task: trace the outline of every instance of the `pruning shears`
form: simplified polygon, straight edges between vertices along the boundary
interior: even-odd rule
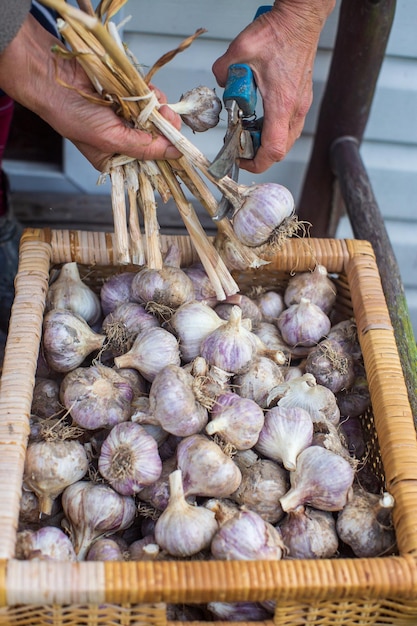
[[[239,170],[238,162],[240,158],[251,159],[255,156],[261,142],[262,122],[264,118],[256,118],[257,88],[253,73],[249,65],[242,63],[231,65],[228,70],[228,74],[223,96],[223,101],[228,117],[227,129],[224,140],[224,145],[208,168],[209,173],[217,179],[229,176],[237,182]],[[212,219],[218,221],[229,215],[232,207],[224,196],[220,202],[216,212]],[[272,5],[261,5],[255,14],[254,21],[262,14],[271,11]]]

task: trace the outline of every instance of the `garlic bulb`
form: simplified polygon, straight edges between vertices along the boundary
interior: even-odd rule
[[[336,393],[336,399],[341,415],[348,417],[358,417],[366,412],[366,410],[371,406],[371,401],[369,387],[365,372],[358,373],[355,367],[356,376],[349,389],[342,390]]]
[[[168,105],[170,108],[178,113],[185,124],[191,128],[195,132],[203,132],[216,126],[219,122],[222,103],[216,94],[214,89],[204,86],[199,86],[184,93],[181,97],[178,103]]]
[[[101,474],[118,493],[133,496],[145,486],[151,484],[159,478],[162,470],[162,464],[155,439],[150,435],[138,424],[129,422],[114,425],[102,445],[98,462],[98,468]]]
[[[189,370],[194,379],[193,388],[196,397],[199,402],[208,409],[212,409],[218,396],[227,391],[231,391],[231,374],[215,366],[209,366],[204,357],[196,357],[189,366]]]
[[[252,462],[246,462],[240,458],[238,453],[234,458],[242,474],[242,479],[238,488],[230,497],[240,505],[252,510],[259,514],[264,520],[274,525],[283,517],[284,513],[280,504],[279,500],[288,490],[290,486],[288,472],[275,462],[267,459],[261,459],[256,456]]]
[[[285,308],[284,298],[278,291],[267,290],[269,291],[264,291],[257,296],[256,301],[261,312],[263,321],[270,323],[275,323],[276,320]]]
[[[88,355],[102,348],[106,336],[94,332],[83,318],[68,310],[53,309],[44,316],[42,338],[45,357],[50,367],[57,372],[66,373],[82,364]]]
[[[244,200],[241,206],[233,216],[233,228],[238,239],[245,245],[252,247],[256,247],[268,242],[283,223],[285,219],[292,215],[294,208],[294,199],[290,191],[280,184],[272,183],[266,183],[259,185],[255,185],[248,188],[247,193],[243,194]]]
[[[249,297],[241,293],[239,304],[237,305],[232,302],[224,301],[217,304],[214,308],[215,312],[224,320],[229,319],[233,306],[239,306],[242,310],[242,318],[250,320],[252,329],[256,327],[262,320],[262,313],[256,301]]]
[[[364,433],[360,419],[356,416],[350,416],[340,421],[340,430],[346,442],[346,446],[350,454],[357,459],[362,459],[366,453],[367,448]]]
[[[256,354],[257,346],[256,338],[253,333],[245,328],[242,323],[242,311],[239,306],[233,306],[229,319],[203,339],[200,350],[200,355],[205,358],[208,363],[217,367],[225,371],[237,374],[243,371],[249,366],[254,355]]]
[[[321,447],[312,445],[300,452],[297,461],[296,469],[290,473],[291,488],[280,500],[282,508],[286,512],[293,511],[302,505],[309,505],[320,510],[331,511],[338,511],[343,508],[351,495],[353,481],[355,473],[349,462],[339,455]]]
[[[350,319],[340,321],[332,326],[326,338],[337,342],[342,349],[346,352],[349,353],[355,362],[360,361],[362,357],[362,352],[358,337],[357,326],[354,319],[350,318]]]
[[[177,465],[182,471],[184,491],[187,497],[191,495],[220,498],[230,496],[238,487],[241,481],[241,472],[237,466],[230,457],[226,455],[216,443],[203,435],[196,434],[185,438],[177,445]]]
[[[214,558],[224,560],[280,560],[285,550],[280,531],[271,524],[265,521],[255,512],[248,509],[241,509],[237,514],[223,524],[214,535],[211,545],[211,552]]]
[[[311,302],[318,306],[328,315],[333,307],[336,299],[337,291],[336,286],[329,276],[325,266],[317,264],[313,271],[301,272],[294,275],[290,278],[284,294],[284,301],[287,307],[300,302],[302,298],[306,298]]]
[[[216,292],[207,273],[202,264],[199,262],[190,266],[181,268],[193,282],[195,299],[211,307],[216,305],[218,301]]]
[[[60,393],[62,403],[70,413],[75,423],[88,430],[96,430],[102,428],[110,428],[114,425],[129,419],[131,412],[131,403],[133,396],[132,388],[128,381],[113,369],[98,363],[89,367],[79,367],[65,376],[61,384]]]
[[[58,416],[63,410],[62,404],[60,403],[59,394],[60,385],[58,381],[45,378],[36,377],[35,382],[32,399],[31,412],[37,416],[43,418],[49,418],[53,416]]]
[[[85,481],[79,481],[66,488],[62,495],[62,504],[78,561],[84,560],[93,542],[100,537],[106,536],[129,527],[132,523],[136,514],[136,507],[133,498],[119,494],[110,486],[103,484],[97,484]]]
[[[53,526],[45,526],[35,531],[33,530],[25,530],[17,533],[16,542],[16,558],[21,560],[32,559],[59,561],[76,561],[76,555],[70,539],[61,529]]]
[[[300,506],[293,511],[289,512],[279,525],[283,541],[288,551],[288,558],[303,559],[330,558],[334,556],[338,550],[339,542],[335,520],[331,512],[318,510],[313,508]]]
[[[145,309],[143,305],[133,302],[127,302],[119,305],[105,317],[102,323],[102,328],[109,340],[122,346],[131,343],[134,337],[147,328],[160,326],[158,319]]]
[[[118,305],[131,301],[131,284],[137,272],[127,271],[112,274],[104,283],[101,288],[100,293],[101,306],[103,311],[104,316],[106,316],[114,310],[115,310]]]
[[[168,433],[183,437],[200,432],[208,422],[208,411],[196,399],[193,389],[193,376],[177,365],[167,365],[156,374],[151,386],[149,397],[150,411],[155,421]]]
[[[266,408],[268,405],[267,401],[271,389],[280,384],[284,381],[283,368],[270,358],[262,356],[256,356],[252,361],[248,369],[244,373],[236,375],[233,379],[233,384],[236,390],[236,393],[245,398],[251,399],[255,402],[262,408]]]
[[[53,501],[62,493],[67,486],[80,480],[86,475],[88,468],[88,460],[83,445],[77,441],[66,440],[62,441],[55,441],[45,441],[33,442],[29,444],[26,453],[23,480],[26,487],[37,495],[39,499],[39,509],[41,514],[51,515]]]
[[[152,382],[158,372],[167,365],[171,364],[180,365],[181,363],[178,341],[173,334],[161,327],[147,328],[137,336],[130,350],[124,354],[115,358],[114,361],[116,367],[137,369],[147,381]]]
[[[326,339],[319,342],[309,353],[305,362],[305,371],[312,374],[318,383],[330,389],[334,394],[344,389],[349,389],[353,383],[355,377],[354,362],[350,354],[344,351],[340,345],[335,341],[330,339]]]
[[[381,495],[368,492],[355,484],[352,497],[338,514],[336,525],[340,539],[351,548],[355,556],[372,558],[392,553],[396,550],[395,533],[392,520],[392,512],[394,505],[394,499],[387,491]]]
[[[212,435],[216,434],[220,435],[223,440],[231,444],[238,450],[245,450],[253,447],[256,443],[264,423],[264,415],[261,407],[253,400],[242,397],[232,392],[225,392],[217,397],[217,399],[211,411],[211,419],[207,424],[205,430],[207,434]]]
[[[266,609],[261,603],[240,601],[241,602],[228,602],[212,601],[207,604],[207,608],[217,620],[236,622],[263,622],[271,619],[271,612]]]
[[[309,412],[313,422],[329,422],[336,426],[340,420],[340,411],[338,407],[336,398],[332,391],[322,385],[318,385],[313,375],[308,372],[300,377],[293,378],[273,388],[270,393],[267,399],[267,406],[270,407],[276,403],[281,407],[299,407],[303,408]]]
[[[215,517],[220,527],[225,521],[226,521],[235,515],[239,510],[239,505],[234,501],[230,499],[224,498],[209,498],[204,501],[203,506],[208,509],[215,513]]]
[[[291,358],[292,352],[289,346],[285,343],[277,327],[274,323],[262,321],[253,329],[253,333],[262,341],[265,346],[272,350],[281,351],[289,362]]]
[[[88,324],[92,326],[98,322],[101,316],[101,305],[99,297],[95,294],[93,290],[81,280],[77,264],[76,262],[70,262],[64,264],[61,269],[58,278],[50,285],[46,296],[45,307],[46,312],[52,309],[62,309],[69,310],[76,314],[85,320]]]
[[[178,557],[188,557],[208,548],[214,535],[217,530],[218,526],[214,513],[206,508],[189,504],[185,499],[182,482],[182,471],[178,469],[171,473],[169,480],[170,495],[168,505],[156,522],[155,527],[155,538],[158,545],[170,555]]]
[[[160,552],[160,548],[156,542],[154,535],[147,535],[142,538],[135,541],[130,544],[128,550],[129,556],[129,560],[134,561],[152,561],[158,558]]]
[[[268,458],[282,463],[286,469],[292,471],[296,469],[298,455],[309,446],[311,445],[313,436],[313,423],[309,413],[304,409],[300,407],[295,407],[289,408],[280,406],[276,406],[266,412],[264,425],[259,435],[259,438],[255,446],[256,450],[260,452]]]
[[[177,469],[177,460],[175,454],[174,454],[163,461],[160,476],[153,482],[149,485],[143,488],[138,495],[139,500],[148,504],[158,511],[163,511],[167,506],[169,499],[169,476],[173,471]]]
[[[178,308],[170,319],[170,326],[173,332],[178,337],[182,361],[187,364],[199,356],[202,342],[204,338],[220,326],[224,324],[224,320],[222,320],[212,308],[203,302],[195,300],[184,304]]]
[[[119,543],[111,538],[99,538],[91,546],[86,556],[86,561],[124,561],[123,552]]]
[[[328,317],[321,308],[306,298],[301,298],[299,303],[291,305],[282,312],[277,320],[277,325],[285,342],[292,347],[296,346],[311,347],[318,343],[329,331],[331,327],[331,323]]]

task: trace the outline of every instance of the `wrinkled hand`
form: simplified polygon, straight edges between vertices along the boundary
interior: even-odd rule
[[[93,103],[80,94],[89,94],[97,99],[97,94],[87,76],[76,60],[68,61],[55,56],[51,51],[52,46],[58,44],[58,40],[44,30],[32,16],[28,17],[17,35],[0,56],[0,87],[12,98],[41,117],[62,136],[72,141],[97,170],[103,171],[109,158],[119,153],[140,160],[176,159],[181,155],[166,138],[158,134],[154,137],[149,133],[128,127],[124,121],[116,115],[112,108]],[[168,107],[161,106],[160,112],[179,128],[181,119]],[[166,102],[165,95],[155,89],[155,93],[162,104]],[[71,89],[58,83],[56,61],[58,65],[58,76],[63,83],[72,87]]]
[[[252,68],[257,86],[263,102],[264,118],[261,145],[254,160],[240,160],[240,167],[254,173],[259,173],[266,170],[274,163],[283,159],[301,134],[307,113],[311,105],[313,96],[312,83],[312,73],[319,37],[327,17],[335,6],[333,0],[277,0],[271,11],[262,15],[249,25],[233,40],[225,54],[214,63],[213,72],[220,86],[225,86],[229,65],[236,63],[246,63]]]

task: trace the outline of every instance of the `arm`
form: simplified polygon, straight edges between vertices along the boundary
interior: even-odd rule
[[[60,42],[42,28],[32,16],[28,15],[17,34],[0,55],[0,88],[16,101],[37,114],[54,128],[58,133],[72,141],[90,162],[100,171],[104,169],[108,158],[117,153],[123,154],[141,160],[151,160],[177,158],[181,155],[162,135],[154,138],[148,133],[128,127],[110,108],[91,103],[76,91],[60,85],[56,80],[56,61],[60,79],[66,84],[71,85],[82,92],[97,96],[88,77],[76,61],[64,60],[51,52],[51,47]],[[178,116],[167,107],[162,107],[160,111],[178,127]],[[164,102],[164,95],[157,92],[160,101]]]
[[[225,54],[214,63],[213,71],[220,86],[224,86],[226,80],[228,67],[233,63],[244,62],[250,65],[254,73],[259,92],[262,96],[264,111],[264,121],[262,135],[262,144],[254,160],[250,161],[241,160],[240,167],[254,173],[266,171],[273,163],[283,159],[301,133],[307,113],[311,105],[313,95],[312,88],[312,72],[320,34],[327,18],[335,7],[335,0],[276,0],[271,12],[262,15],[248,26],[233,40]]]

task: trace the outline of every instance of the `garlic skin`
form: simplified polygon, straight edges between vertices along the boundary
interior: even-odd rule
[[[155,439],[150,435],[138,424],[130,422],[124,422],[113,427],[102,445],[98,462],[98,468],[101,474],[118,493],[132,496],[139,492],[143,487],[152,483],[158,479],[162,470],[162,464]]]
[[[158,511],[163,511],[167,506],[169,499],[169,475],[177,469],[177,462],[176,455],[174,454],[162,462],[162,467],[160,475],[154,482],[142,489],[138,495],[139,500],[148,504]]]
[[[264,415],[260,406],[253,400],[242,397],[232,392],[227,392],[218,396],[216,402],[211,411],[211,419],[207,424],[205,430],[207,434],[212,435],[216,434],[220,435],[223,440],[231,444],[238,450],[245,450],[253,447],[257,441],[261,430],[264,424]]]
[[[349,389],[353,383],[355,378],[354,362],[350,354],[344,351],[336,341],[330,339],[326,339],[319,342],[309,353],[305,362],[305,371],[312,374],[318,383],[328,388],[335,394],[344,389]]]
[[[284,381],[284,375],[282,367],[270,358],[261,355],[254,358],[249,367],[244,373],[237,375],[233,378],[233,384],[238,395],[256,402],[263,409],[267,408],[268,404],[267,400],[271,389],[280,384]]]
[[[82,281],[79,272],[78,267],[76,262],[70,262],[64,264],[61,269],[58,278],[50,285],[46,296],[45,307],[46,312],[52,309],[64,309],[69,310],[81,317],[91,326],[97,323],[102,315],[100,299],[91,288]]]
[[[195,299],[211,307],[214,307],[218,301],[215,289],[214,288],[207,273],[202,264],[199,262],[190,266],[182,268],[183,270],[192,281],[194,288]]]
[[[17,533],[15,558],[22,560],[32,559],[56,561],[76,561],[76,555],[70,539],[61,529],[53,526],[45,526],[35,531],[33,530],[25,530]]]
[[[283,311],[285,307],[284,297],[278,292],[269,290],[262,293],[255,299],[261,312],[263,321],[270,323],[275,323],[276,320]]]
[[[285,342],[292,347],[300,346],[305,347],[311,347],[318,343],[329,331],[331,327],[330,320],[323,310],[311,301],[306,298],[301,298],[299,303],[291,305],[282,312],[277,320],[277,326],[280,331]]]
[[[188,126],[195,132],[203,132],[214,127],[219,123],[222,107],[222,103],[216,94],[214,89],[204,86],[199,86],[182,94],[179,102],[174,104],[167,105],[179,114],[184,123]]]
[[[290,347],[284,341],[275,323],[262,321],[253,329],[253,333],[270,349],[282,352],[286,358],[287,362],[290,362],[292,354]]]
[[[110,538],[99,538],[93,543],[86,556],[86,561],[124,561],[122,550],[118,542]]]
[[[289,408],[280,406],[276,406],[266,412],[264,425],[260,433],[255,449],[268,458],[282,463],[285,468],[290,471],[295,471],[297,464],[297,458],[301,452],[311,445],[313,437],[313,423],[309,413],[304,409],[300,407],[295,407]]]
[[[176,309],[184,303],[195,299],[194,287],[192,281],[176,262],[176,265],[170,265],[164,264],[161,269],[157,269],[145,267],[138,272],[132,281],[131,290],[131,299],[136,302],[147,305],[150,311],[158,311],[158,305],[170,309]],[[157,305],[154,310],[151,306],[154,302]]]
[[[305,507],[301,506],[295,510],[288,513],[287,515],[279,525],[283,541],[288,551],[287,558],[304,559],[331,558],[336,554],[339,544],[339,539],[336,530],[336,523],[332,513],[315,509],[310,507]]]
[[[271,619],[271,612],[266,609],[261,603],[251,602],[231,602],[233,603],[215,601],[207,603],[207,609],[214,615],[217,620],[236,622],[262,622]]]
[[[250,365],[251,361],[257,350],[256,338],[253,333],[245,328],[242,323],[242,309],[238,306],[233,306],[229,318],[226,323],[220,326],[203,339],[200,350],[200,354],[211,366],[215,366],[225,371],[237,374],[241,373]]]
[[[171,473],[169,479],[170,495],[168,505],[156,522],[155,527],[155,538],[158,545],[170,555],[176,557],[188,557],[208,548],[214,535],[218,528],[214,513],[206,508],[189,504],[185,499],[182,482],[182,471],[178,469]]]
[[[42,340],[45,357],[49,366],[57,372],[66,373],[81,365],[86,357],[103,347],[105,336],[94,332],[83,318],[68,310],[60,309],[53,309],[44,316]]]
[[[302,505],[308,505],[323,511],[339,511],[344,507],[352,493],[352,486],[355,473],[349,462],[339,455],[319,446],[312,445],[298,454],[296,469],[290,473],[291,488],[280,500],[282,508],[286,512],[293,511]]]
[[[319,307],[328,315],[333,308],[337,294],[337,290],[335,285],[328,275],[326,267],[317,263],[313,271],[301,272],[296,274],[290,278],[284,294],[284,302],[287,307],[300,302],[302,298],[306,298]]]
[[[160,548],[156,542],[154,535],[147,535],[142,538],[135,541],[130,544],[128,550],[129,556],[129,560],[134,561],[151,561],[156,560],[159,556],[160,552]]]
[[[281,226],[285,219],[292,215],[294,208],[294,199],[290,191],[280,184],[272,183],[266,183],[249,187],[242,204],[233,217],[233,228],[238,239],[245,245],[252,247],[257,247],[269,241],[273,236],[275,231]]]
[[[224,324],[224,322],[211,307],[203,302],[195,300],[184,304],[178,308],[170,319],[170,327],[178,339],[182,362],[189,363],[200,355],[202,341],[212,332],[220,326]]]
[[[88,468],[88,460],[83,445],[77,441],[66,440],[62,441],[55,441],[36,441],[29,444],[26,453],[23,478],[24,485],[36,494],[39,500],[39,509],[41,514],[50,515],[54,501],[64,490],[67,486],[80,480],[86,475]]]
[[[110,313],[115,310],[118,305],[131,301],[131,284],[137,272],[127,271],[122,272],[111,275],[103,284],[100,291],[100,300],[104,316],[106,316]]]
[[[237,466],[230,457],[226,455],[216,443],[203,435],[196,434],[185,438],[177,445],[177,465],[182,472],[184,492],[187,497],[193,495],[207,497],[225,498],[231,495],[238,487],[241,481],[241,472]]]
[[[247,462],[237,454],[234,459],[242,473],[242,480],[238,488],[230,497],[238,504],[254,511],[260,515],[265,521],[275,525],[284,515],[280,502],[280,498],[287,492],[290,486],[288,472],[276,463],[270,460],[257,458],[251,462]]]
[[[285,549],[279,530],[272,525],[264,521],[256,512],[242,508],[239,512],[221,526],[214,536],[211,545],[211,552],[214,558],[222,560],[281,560]]]
[[[193,389],[193,376],[177,365],[167,365],[156,374],[151,386],[149,397],[149,408],[154,419],[167,433],[183,437],[200,432],[206,426],[208,419],[208,411],[196,399]]]
[[[355,485],[351,499],[338,514],[336,524],[337,531],[341,540],[350,547],[355,555],[360,558],[372,558],[392,553],[396,550],[396,541],[392,518],[392,510],[394,506],[394,499],[387,491],[383,495],[371,493]]]
[[[35,382],[32,399],[31,412],[37,416],[43,418],[48,418],[59,415],[63,410],[62,404],[60,403],[59,394],[60,385],[58,381],[46,378],[36,377]]]
[[[139,371],[148,382],[152,382],[158,372],[166,366],[172,364],[180,366],[181,362],[178,342],[174,335],[168,331],[160,327],[146,329],[137,336],[130,350],[124,354],[119,356],[114,359],[114,363],[117,368],[133,368]]]
[[[249,319],[251,323],[251,328],[254,329],[262,320],[262,313],[256,301],[244,294],[241,294],[238,305],[232,302],[224,301],[217,304],[214,309],[221,318],[225,320],[229,319],[230,313],[233,306],[239,306],[242,310],[242,319]]]
[[[129,527],[132,523],[136,514],[136,507],[133,498],[119,494],[110,486],[103,484],[97,484],[85,481],[79,481],[66,488],[62,495],[62,504],[78,561],[84,560],[93,542],[100,537],[106,536]]]
[[[131,402],[133,398],[133,391],[129,382],[112,368],[99,364],[87,368],[81,367],[67,374],[61,384],[60,393],[61,401],[70,414],[75,423],[88,430],[95,430],[103,428],[111,428],[116,424],[128,420],[131,413]]]
[[[144,306],[138,303],[133,302],[121,303],[111,312],[105,317],[102,323],[102,328],[104,333],[111,338],[119,332],[120,335],[124,334],[130,340],[144,330],[150,327],[155,327],[160,326],[158,319],[146,310]]]

